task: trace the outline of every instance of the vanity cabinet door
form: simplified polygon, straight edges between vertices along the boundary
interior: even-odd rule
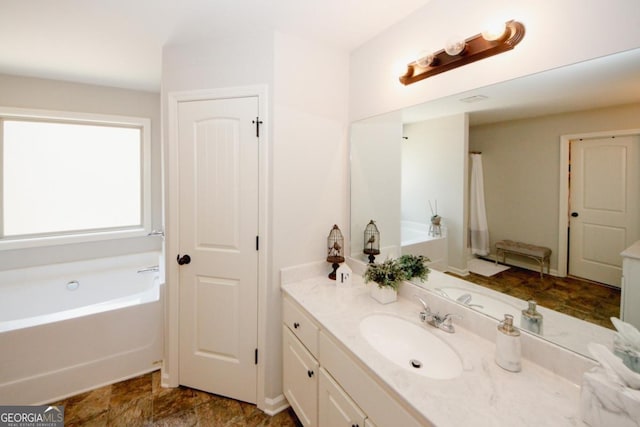
[[[318,425],[321,427],[364,427],[366,415],[362,411],[355,403],[322,367],[320,370],[319,387],[318,391],[319,395],[319,412]]]
[[[287,326],[283,326],[283,387],[285,396],[301,422],[306,427],[313,427],[317,426],[318,414],[318,385],[319,365],[316,359],[311,355],[297,338],[292,333]]]

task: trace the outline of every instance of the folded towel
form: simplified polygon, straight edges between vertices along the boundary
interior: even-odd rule
[[[611,317],[610,319],[617,330],[625,346],[635,351],[640,353],[640,332],[634,326],[619,319],[615,317]]]
[[[608,348],[601,344],[593,343],[588,343],[588,349],[589,351],[605,370],[608,376],[612,381],[635,390],[640,390],[640,374],[635,373],[624,364],[621,359],[614,355]]]

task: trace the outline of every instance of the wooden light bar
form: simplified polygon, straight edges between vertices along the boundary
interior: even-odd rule
[[[479,60],[511,50],[523,39],[525,32],[525,28],[523,24],[512,20],[507,22],[504,34],[499,39],[491,41],[485,39],[480,33],[465,40],[465,47],[463,51],[457,55],[449,55],[442,49],[434,53],[434,58],[430,65],[423,66],[419,65],[419,59],[408,64],[407,72],[399,78],[400,82],[405,85],[411,84],[427,78]]]

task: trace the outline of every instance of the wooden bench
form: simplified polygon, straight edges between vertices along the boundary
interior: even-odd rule
[[[495,243],[496,253],[495,261],[497,265],[499,255],[502,254],[502,262],[504,265],[506,254],[512,254],[519,255],[531,258],[537,261],[540,265],[540,276],[543,277],[545,263],[547,263],[547,272],[549,275],[550,269],[550,257],[552,250],[546,247],[537,246],[520,242],[508,240],[502,240]]]

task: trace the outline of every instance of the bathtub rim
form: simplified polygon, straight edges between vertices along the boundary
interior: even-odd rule
[[[119,297],[107,299],[91,304],[39,315],[14,319],[0,320],[0,333],[10,332],[16,330],[47,324],[133,306],[159,301],[161,296],[161,286],[165,285],[163,264],[164,260],[162,251],[147,251],[137,253],[45,265],[0,271],[0,293],[4,291],[9,292],[17,287],[34,282],[46,281],[65,280],[71,277],[75,279],[79,276],[92,274],[107,273],[112,270],[128,270],[133,271],[153,265],[158,267],[158,271],[154,273],[153,282],[149,288]]]

